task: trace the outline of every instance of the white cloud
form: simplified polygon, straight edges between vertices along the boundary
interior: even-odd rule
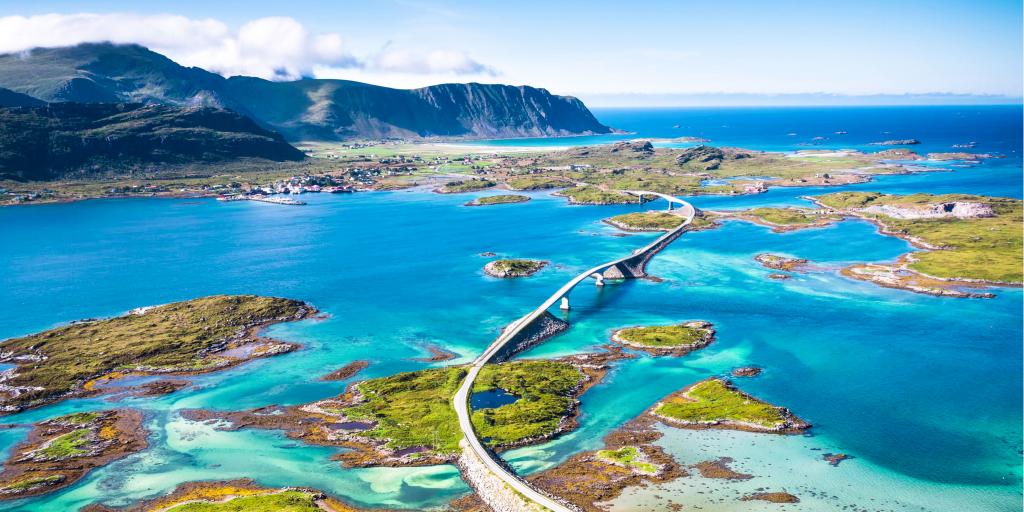
[[[382,50],[367,61],[367,67],[377,71],[386,72],[420,74],[441,74],[445,73],[462,74],[484,74],[493,76],[497,73],[491,68],[473,59],[467,54],[461,51],[441,50],[436,50],[424,53],[391,48],[390,42]]]
[[[225,75],[246,75],[272,79],[294,79],[304,76],[315,76],[317,69],[372,71],[378,73],[469,75],[494,74],[493,70],[459,51],[443,50],[416,52],[385,47],[382,51],[361,60],[347,50],[341,35],[336,33],[310,34],[299,21],[289,17],[266,17],[249,21],[234,31],[217,19],[193,19],[176,15],[101,14],[81,13],[0,17],[0,53],[20,52],[36,47],[57,47],[89,42],[138,43],[164,55],[183,65],[196,66]]]

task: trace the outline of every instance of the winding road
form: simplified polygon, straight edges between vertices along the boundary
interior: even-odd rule
[[[644,253],[658,249],[664,241],[673,239],[691,223],[696,213],[695,208],[687,202],[674,196],[648,191],[621,190],[621,192],[637,196],[642,203],[644,196],[654,196],[667,200],[671,208],[676,205],[680,206],[679,214],[684,218],[684,222],[679,226],[669,231],[648,245],[625,257],[598,265],[579,274],[569,281],[535,309],[523,317],[509,324],[495,340],[472,364],[461,386],[455,395],[453,400],[460,427],[472,450],[495,476],[528,500],[555,512],[575,512],[575,509],[530,486],[527,482],[495,460],[495,455],[481,443],[474,430],[471,420],[469,399],[475,379],[484,365],[492,361],[501,350],[522,331],[543,315],[557,302],[568,295],[573,288],[586,279],[602,275],[604,271]]]

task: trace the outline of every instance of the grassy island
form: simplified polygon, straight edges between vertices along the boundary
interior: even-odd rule
[[[697,383],[669,396],[657,404],[652,410],[652,414],[670,425],[675,425],[694,428],[721,428],[761,432],[794,433],[810,427],[807,423],[794,416],[786,409],[769,404],[744,393],[724,379],[712,378]]]
[[[0,412],[8,413],[70,397],[99,392],[105,382],[127,374],[196,373],[224,368],[249,359],[293,350],[295,345],[258,337],[258,329],[271,323],[294,320],[310,316],[316,310],[301,301],[279,298],[243,295],[239,296],[214,296],[140,309],[119,317],[101,320],[87,320],[24,337],[0,341],[3,362],[16,363],[17,370],[0,378],[5,390],[0,393]]]
[[[623,466],[647,474],[654,474],[658,472],[658,467],[650,463],[643,460],[643,454],[637,446],[627,446],[614,450],[607,449],[598,451],[595,456],[599,459],[606,462]]]
[[[496,182],[485,179],[475,179],[453,181],[446,183],[435,192],[444,193],[460,193],[477,191],[487,189],[496,186]]]
[[[0,500],[14,499],[47,493],[69,486],[95,468],[144,449],[147,445],[146,432],[142,425],[142,416],[138,411],[122,410],[76,413],[55,418],[35,424],[26,442],[14,447],[0,474]]]
[[[490,262],[484,266],[484,270],[487,275],[500,278],[521,277],[529,276],[537,272],[547,265],[546,261],[523,259],[500,259]]]
[[[681,216],[665,212],[638,212],[619,215],[606,219],[605,222],[620,229],[627,231],[667,231],[675,228],[682,224],[685,219]]]
[[[477,198],[467,203],[466,206],[480,206],[504,204],[510,204],[526,202],[530,200],[530,196],[515,194],[502,194]]]
[[[636,197],[626,194],[603,189],[595,186],[576,186],[556,192],[556,195],[567,197],[571,204],[592,205],[624,204],[635,203],[638,201]]]
[[[1015,285],[1019,286],[1024,280],[1021,262],[1024,257],[1022,200],[963,194],[935,195],[928,194],[896,195],[865,192],[844,192],[815,197],[820,205],[876,223],[884,233],[905,239],[924,251],[910,253],[892,265],[862,265],[849,268],[844,274],[883,285],[939,295],[972,296],[978,295],[960,291],[955,287],[981,283]]]
[[[460,454],[459,442],[462,438],[452,400],[467,373],[464,367],[426,369],[362,381],[351,386],[340,396],[296,407],[280,408],[273,407],[234,413],[200,410],[186,411],[185,416],[195,420],[225,419],[236,429],[246,427],[281,429],[290,437],[317,444],[347,447],[353,449],[338,456],[346,465],[359,467],[378,466],[427,465],[453,462]],[[572,360],[517,361],[485,366],[474,383],[474,394],[501,388],[519,399],[500,406],[472,411],[472,420],[481,439],[495,450],[549,439],[574,425],[569,419],[574,414],[578,397],[587,387],[583,384],[596,382],[604,372],[595,373]]]
[[[180,485],[168,495],[145,501],[126,508],[113,508],[101,505],[92,505],[82,508],[83,512],[277,512],[359,512],[365,510],[346,504],[315,489],[290,487],[282,488],[268,488],[260,486],[248,479],[214,482],[189,482]]]
[[[683,355],[706,346],[714,340],[715,331],[711,323],[702,321],[691,321],[675,325],[663,326],[642,326],[625,328],[615,331],[612,336],[612,340],[626,346],[646,351],[655,355]]]
[[[823,227],[842,220],[842,216],[824,209],[796,208],[789,207],[783,208],[762,207],[734,212],[720,212],[716,214],[723,217],[743,220],[770,227],[776,232],[784,232],[815,227]]]

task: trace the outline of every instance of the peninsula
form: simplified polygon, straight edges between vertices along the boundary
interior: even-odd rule
[[[869,263],[850,266],[842,271],[844,275],[888,287],[906,289],[920,293],[953,297],[992,297],[990,293],[973,291],[988,286],[1021,286],[1024,276],[1020,263],[1024,257],[1024,236],[1020,228],[1024,218],[1021,199],[956,194],[940,195],[925,194],[899,195],[864,192],[841,192],[811,198],[819,205],[839,213],[869,221],[878,226],[881,233],[902,238],[921,250],[903,255],[894,263]]]
[[[316,313],[316,309],[303,302],[289,299],[248,295],[219,295],[134,310],[126,315],[103,320],[85,320],[39,333],[0,342],[0,361],[17,365],[0,373],[0,415],[73,397],[87,396],[110,391],[111,382],[128,375],[158,375],[203,373],[227,368],[254,358],[270,356],[294,350],[298,345],[259,336],[260,329],[270,324],[307,318]]]

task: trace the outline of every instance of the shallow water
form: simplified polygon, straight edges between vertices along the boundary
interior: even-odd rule
[[[274,431],[222,432],[181,418],[177,411],[189,408],[243,409],[273,404],[298,404],[338,394],[349,382],[320,382],[318,377],[357,359],[372,361],[357,379],[433,366],[417,360],[434,344],[461,355],[447,364],[469,361],[493,339],[500,327],[531,309],[575,273],[648,243],[653,233],[621,237],[599,220],[640,206],[574,207],[543,192],[524,204],[465,209],[466,198],[485,194],[440,195],[415,191],[307,196],[308,207],[206,200],[111,200],[0,209],[0,269],[0,338],[30,333],[76,319],[120,314],[132,308],[219,293],[254,293],[306,299],[330,317],[276,326],[268,334],[303,344],[302,350],[196,378],[192,387],[164,397],[129,399],[123,404],[146,410],[151,448],[96,471],[68,490],[0,507],[27,510],[67,510],[96,501],[121,504],[163,493],[186,481],[250,477],[265,485],[313,486],[363,505],[413,508],[439,506],[468,490],[453,467],[342,469],[330,457],[337,449],[302,445]],[[728,455],[755,478],[741,484],[689,477],[656,492],[660,495],[713,510],[737,509],[736,493],[757,487],[786,488],[802,497],[801,509],[818,510],[853,504],[872,510],[1009,510],[1020,505],[1022,291],[1001,288],[995,300],[946,300],[842,279],[833,269],[854,261],[888,261],[911,249],[904,241],[879,235],[868,223],[848,221],[824,228],[781,234],[748,223],[730,222],[718,230],[686,234],[653,260],[648,270],[664,282],[636,281],[603,287],[579,286],[572,294],[571,330],[523,355],[545,357],[590,350],[606,342],[614,327],[700,319],[715,322],[719,337],[713,345],[682,358],[641,357],[617,363],[605,382],[584,394],[580,429],[554,441],[504,454],[523,472],[550,467],[576,451],[600,447],[601,437],[666,394],[692,382],[748,363],[766,368],[761,377],[735,380],[744,391],[789,408],[815,425],[810,437],[783,437],[724,432],[669,431],[661,443],[684,464]],[[968,192],[1021,197],[1020,152],[1013,157],[954,171],[880,177],[871,183],[844,188],[892,192]],[[693,198],[699,208],[724,208],[807,203],[798,197],[837,189],[794,187],[754,196]],[[553,264],[529,279],[499,280],[483,275],[484,253],[550,260]],[[812,259],[826,269],[777,282],[752,257],[764,251]],[[73,411],[111,407],[102,397],[68,402],[3,418],[4,424],[24,424]],[[650,506],[652,490],[622,497],[618,508],[629,510]],[[28,432],[20,427],[0,430],[0,448],[5,453]],[[819,458],[827,450],[856,456],[834,468]],[[979,140],[982,136],[964,132],[958,139]]]

